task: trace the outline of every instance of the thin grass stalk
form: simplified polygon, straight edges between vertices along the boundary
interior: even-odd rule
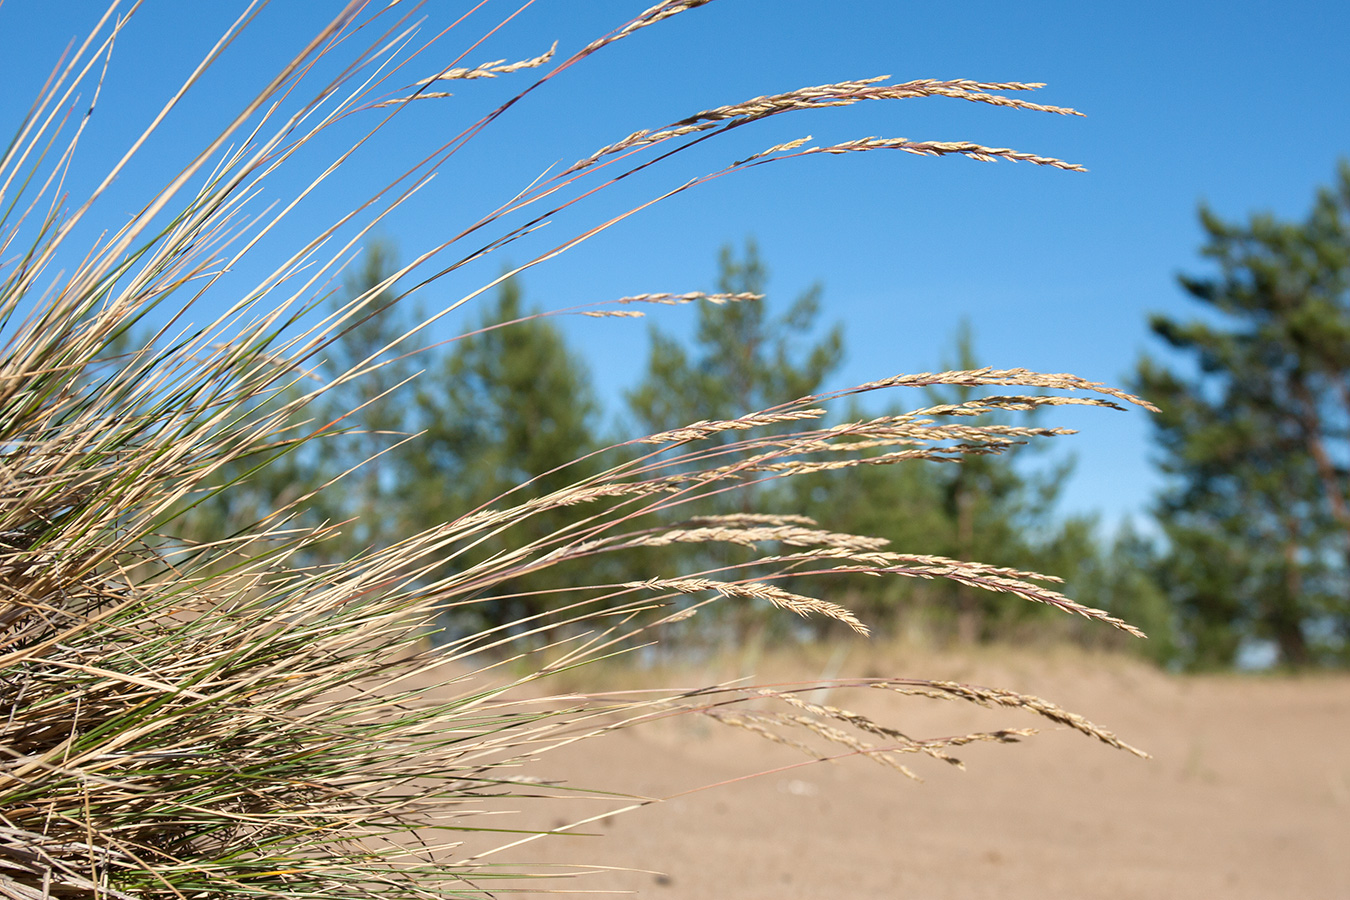
[[[0,342],[0,715],[0,895],[7,897],[484,897],[521,871],[488,862],[497,851],[548,832],[525,824],[490,847],[469,847],[474,836],[499,830],[487,807],[505,798],[534,804],[566,792],[531,780],[531,763],[552,749],[673,715],[704,715],[802,749],[812,758],[858,754],[909,774],[901,759],[920,754],[951,763],[950,748],[1024,738],[1027,728],[921,738],[850,711],[804,701],[805,686],[730,686],[550,696],[550,677],[650,642],[712,603],[762,603],[867,629],[840,604],[780,586],[785,579],[847,572],[958,580],[1133,629],[1045,587],[1046,575],[891,552],[873,538],[838,533],[802,517],[679,517],[718,493],[830,468],[958,459],[1064,431],[978,424],[973,416],[1065,403],[1112,407],[1138,398],[1072,376],[989,369],[899,377],[627,442],[617,463],[534,500],[506,495],[408,539],[332,564],[314,564],[309,551],[338,526],[300,524],[308,495],[290,499],[240,531],[192,543],[179,532],[188,509],[246,484],[269,461],[319,445],[343,427],[314,413],[328,391],[368,374],[444,316],[508,276],[472,290],[329,383],[309,383],[324,350],[382,307],[381,294],[397,282],[422,287],[524,237],[621,180],[721,134],[779,114],[928,96],[1066,115],[1073,111],[1005,96],[1037,84],[859,80],[792,91],[705,111],[622,139],[522,190],[330,315],[318,314],[322,297],[373,226],[426,186],[431,176],[536,88],[607,47],[709,0],[665,0],[557,62],[552,52],[469,65],[417,69],[465,26],[463,17],[425,41],[407,24],[415,4],[352,1],[312,38],[122,225],[84,250],[68,244],[113,183],[261,10],[250,4],[92,190],[71,207],[61,194],[84,133],[84,118],[59,145],[76,111],[76,88],[100,81],[121,30],[136,26],[139,3],[119,18],[111,10],[46,85],[0,156]],[[518,77],[538,69],[534,82],[274,258],[261,256],[307,198],[331,182],[374,135],[395,125],[412,102],[450,102],[441,82]],[[426,638],[446,609],[469,608],[521,575],[648,547],[710,541],[751,548],[746,563],[700,572],[653,573],[645,581],[558,587],[549,611],[433,645]],[[534,267],[664,198],[753,166],[800,156],[890,149],[1079,168],[1048,157],[965,143],[864,138],[814,149],[796,141],[717,169],[563,239],[512,270]],[[934,384],[1005,385],[1064,393],[1001,396],[837,425],[819,423],[831,404],[864,392]],[[1034,697],[947,682],[892,679],[834,684],[1023,710],[1129,751],[1101,728]],[[573,513],[569,524],[469,565],[469,552],[554,509]],[[203,327],[185,324],[218,293],[228,269],[265,258],[264,274]],[[749,296],[645,293],[563,313],[632,315],[631,305],[755,300]],[[360,120],[369,128],[312,170],[296,172],[302,149],[320,149],[337,124]],[[275,209],[252,213],[264,187],[288,176],[293,190]]]

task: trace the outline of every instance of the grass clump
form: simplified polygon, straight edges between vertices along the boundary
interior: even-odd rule
[[[425,70],[426,49],[459,39],[459,23],[427,40],[410,27],[403,4],[350,3],[327,25],[129,218],[85,247],[72,244],[118,175],[257,14],[250,6],[89,196],[72,203],[61,192],[87,120],[70,117],[79,87],[94,98],[117,35],[136,21],[109,14],[49,81],[0,157],[0,335],[0,615],[5,623],[0,653],[0,894],[6,897],[486,896],[517,871],[496,867],[464,838],[513,826],[481,814],[502,797],[544,803],[553,789],[536,783],[526,764],[551,747],[685,709],[803,746],[813,755],[862,754],[896,766],[907,753],[939,757],[970,740],[1014,741],[1023,729],[924,741],[856,714],[801,699],[802,690],[718,686],[685,691],[547,697],[547,677],[650,639],[711,603],[761,603],[867,630],[845,607],[783,587],[840,572],[954,580],[1132,628],[1059,594],[1045,576],[905,553],[795,517],[735,515],[672,523],[669,513],[718,491],[834,468],[993,453],[1057,429],[963,424],[986,410],[1140,401],[1073,376],[990,369],[903,376],[648,437],[544,496],[447,513],[444,525],[329,565],[314,550],[343,524],[305,524],[310,496],[290,496],[238,531],[190,539],[182,523],[193,508],[247,487],[274,466],[302,461],[343,425],[314,417],[325,394],[368,373],[408,335],[326,382],[311,377],[336,340],[393,301],[386,290],[399,278],[422,285],[468,266],[633,171],[716,135],[783,113],[929,95],[1068,114],[1015,97],[1032,84],[866,80],[806,88],[705,111],[623,138],[535,183],[327,316],[321,300],[370,229],[519,99],[592,54],[708,0],[665,0],[571,54]],[[446,82],[525,77],[521,92],[279,255],[266,257],[303,198],[331,183],[361,145],[419,102],[447,102]],[[560,584],[547,612],[428,642],[446,610],[470,607],[519,576],[676,542],[727,542],[755,549],[753,559],[730,568],[595,585]],[[799,156],[893,149],[1077,168],[1059,160],[967,143],[869,138],[830,145],[781,144],[667,192],[667,196],[738,170]],[[832,426],[820,422],[831,402],[885,389],[951,384],[1037,389]],[[1109,733],[1036,698],[942,682],[881,678],[857,685],[1027,710],[1121,747]],[[573,510],[567,525],[460,566],[465,551],[536,515]],[[628,314],[645,304],[754,298],[640,294],[586,312]],[[312,162],[330,133],[352,121],[366,124],[330,162]],[[622,218],[581,230],[513,271],[547,260]],[[253,208],[265,184],[293,191],[274,207]],[[226,276],[241,268],[263,273],[244,290]],[[195,309],[214,310],[208,326],[189,324]],[[499,279],[446,306],[457,308]]]

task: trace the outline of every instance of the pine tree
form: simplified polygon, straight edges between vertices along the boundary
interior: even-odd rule
[[[1193,665],[1229,665],[1251,639],[1273,641],[1283,665],[1300,666],[1346,656],[1350,638],[1350,430],[1350,163],[1341,164],[1337,188],[1321,190],[1306,220],[1285,223],[1268,214],[1253,215],[1246,224],[1228,223],[1204,207],[1199,215],[1209,239],[1201,252],[1219,266],[1216,278],[1181,277],[1181,286],[1206,309],[1205,319],[1185,322],[1154,315],[1153,332],[1193,362],[1198,373],[1188,378],[1147,357],[1140,364],[1136,388],[1164,409],[1155,424],[1162,465],[1171,482],[1156,507],[1171,547],[1165,571]]]
[[[700,305],[694,358],[677,341],[653,327],[648,372],[642,383],[627,394],[628,405],[643,429],[654,433],[704,419],[729,419],[814,393],[839,364],[843,353],[842,330],[836,325],[820,340],[805,347],[797,346],[811,335],[819,309],[820,289],[817,285],[799,296],[781,317],[771,317],[765,300]],[[718,293],[765,294],[769,274],[752,239],[747,241],[742,258],[738,260],[729,246],[721,250]]]
[[[414,405],[417,430],[423,432],[396,454],[402,474],[400,506],[404,532],[433,527],[455,514],[483,507],[513,507],[574,483],[599,464],[581,459],[599,447],[596,435],[599,411],[584,363],[570,351],[556,326],[523,307],[519,283],[509,280],[502,285],[492,306],[483,312],[476,331],[454,342],[453,349],[418,381]],[[474,627],[528,619],[564,602],[560,596],[540,597],[531,593],[542,585],[526,574],[498,587],[499,600],[474,605],[475,613],[489,621],[469,623]],[[521,547],[574,519],[556,511],[514,515],[510,532],[459,551],[450,564],[462,567],[485,559],[507,547]],[[554,586],[560,581],[555,570],[546,583]]]
[[[1102,646],[1140,655],[1162,665],[1171,666],[1180,659],[1176,612],[1168,597],[1159,574],[1164,556],[1157,543],[1127,519],[1105,544],[1094,534],[1086,535],[1088,546],[1060,565],[1047,564],[1045,570],[1067,575],[1066,593],[1085,604],[1106,610],[1139,626],[1148,636],[1148,641],[1122,640],[1094,629],[1080,629],[1076,637],[1090,647]]]
[[[1018,464],[1027,460],[1014,448],[1005,453],[969,456],[935,474],[941,484],[946,524],[945,545],[932,551],[960,560],[982,559],[1000,565],[1040,571],[1040,550],[1061,536],[1053,534],[1053,508],[1072,469],[1072,459],[1047,468],[1031,471]],[[968,586],[952,586],[956,611],[956,638],[964,644],[991,637],[991,620],[1006,619],[1009,609],[1020,615],[1035,614],[1035,609]],[[943,369],[968,370],[979,368],[969,322],[961,321],[954,339],[955,358],[942,362]],[[963,403],[976,398],[976,390],[968,387],[953,387],[940,391],[928,390],[928,400],[934,405]]]
[[[374,546],[386,546],[396,538],[397,517],[393,500],[398,477],[388,453],[407,433],[411,425],[406,410],[407,383],[416,371],[403,338],[414,314],[400,306],[392,285],[385,285],[394,269],[394,247],[386,241],[375,241],[365,252],[356,271],[346,278],[342,290],[328,305],[327,314],[344,319],[340,332],[311,371],[293,371],[284,389],[257,399],[255,414],[281,408],[307,393],[323,391],[302,418],[295,417],[279,439],[248,456],[222,465],[211,479],[211,490],[188,499],[191,508],[184,514],[182,532],[189,541],[230,534],[300,500],[298,507],[285,513],[294,526],[314,528],[326,524],[335,528],[327,539],[307,546],[305,556],[320,563],[341,560]],[[343,489],[323,492],[320,487],[341,478]],[[345,375],[358,369],[363,373],[354,379]],[[316,432],[319,436],[310,442],[301,439]]]
[[[643,381],[626,395],[628,406],[644,433],[659,432],[703,420],[727,420],[813,394],[843,359],[842,329],[836,325],[817,341],[809,340],[819,311],[820,287],[814,286],[798,297],[781,316],[772,316],[765,296],[769,275],[752,238],[739,259],[728,245],[721,250],[717,293],[758,295],[763,299],[701,306],[691,352],[673,338],[652,327],[648,369]],[[786,493],[760,485],[736,491],[733,499],[684,509],[683,514],[716,515],[786,511]],[[669,547],[657,568],[708,571],[747,557],[745,548],[716,545]],[[763,634],[764,617],[748,607],[738,607],[723,637],[739,643]],[[737,431],[722,434],[723,444],[736,440]],[[776,625],[784,627],[782,617],[770,617]]]
[[[411,433],[413,425],[408,413],[412,379],[427,360],[404,339],[421,315],[400,302],[390,278],[396,267],[396,251],[391,243],[377,239],[366,251],[357,270],[346,279],[342,293],[331,305],[330,313],[347,318],[339,338],[329,348],[319,368],[319,376],[330,383],[319,407],[334,433],[320,442],[323,451],[314,475],[325,480],[343,476],[344,489],[328,493],[343,499],[336,506],[331,499],[322,514],[334,521],[352,521],[350,529],[330,548],[335,558],[348,557],[360,550],[387,545],[398,538],[399,522],[394,510],[401,474],[391,450]],[[344,373],[360,372],[352,379]]]
[[[964,560],[978,559],[1002,566],[1073,577],[1099,554],[1090,520],[1080,518],[1058,519],[1055,508],[1072,469],[1072,460],[1034,467],[1024,447],[1014,447],[1003,453],[964,455],[959,462],[943,464],[928,462],[851,469],[827,474],[808,483],[798,503],[835,530],[876,535],[890,540],[892,549]],[[851,605],[868,611],[870,619],[885,630],[934,627],[964,643],[1008,636],[1025,617],[1041,617],[1041,609],[969,586],[942,581],[903,581],[883,583],[878,578],[849,581]],[[953,337],[952,355],[940,364],[951,371],[979,369],[971,326],[963,322]],[[978,397],[976,388],[956,386],[925,392],[927,404],[933,407],[963,404]],[[898,414],[909,409],[894,407],[887,414]]]

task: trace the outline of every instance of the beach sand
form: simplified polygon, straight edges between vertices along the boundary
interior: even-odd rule
[[[803,762],[801,754],[697,715],[617,733],[545,755],[530,773],[576,786],[673,799],[595,821],[576,835],[548,836],[495,859],[594,868],[580,877],[540,882],[553,891],[621,891],[662,900],[845,898],[1164,900],[1168,898],[1343,900],[1350,897],[1350,677],[1172,676],[1119,657],[1007,651],[952,657],[896,658],[887,674],[959,680],[1031,692],[1084,715],[1154,756],[1140,759],[1023,712],[863,692],[831,694],[827,702],[863,711],[919,737],[1007,727],[1039,727],[1042,733],[1012,745],[976,745],[953,751],[967,764],[964,771],[936,760],[910,756],[921,783],[861,758],[785,768],[745,780],[742,776]],[[618,799],[541,802],[549,828],[629,804]]]

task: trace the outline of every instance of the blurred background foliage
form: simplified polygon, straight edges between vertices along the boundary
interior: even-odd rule
[[[1198,305],[1196,320],[1151,319],[1160,352],[1140,359],[1131,388],[1163,408],[1154,419],[1156,463],[1168,479],[1147,520],[1107,528],[1094,516],[1062,516],[1056,506],[1073,462],[1046,458],[1043,442],[953,462],[864,466],[753,486],[726,499],[710,498],[697,515],[806,514],[830,530],[887,538],[893,549],[1058,575],[1070,596],[1139,625],[1151,636],[1145,643],[1056,614],[1054,610],[946,581],[848,576],[833,582],[831,599],[849,605],[880,634],[927,642],[1064,641],[1129,650],[1172,668],[1207,669],[1267,665],[1290,668],[1350,665],[1350,164],[1344,163],[1303,222],[1280,221],[1264,213],[1230,223],[1201,208],[1210,273],[1178,279]],[[718,292],[762,294],[760,301],[699,305],[696,332],[685,343],[652,326],[647,370],[608,425],[584,361],[515,279],[503,282],[472,333],[439,347],[398,340],[419,317],[397,301],[393,245],[375,243],[333,307],[367,291],[382,291],[379,312],[354,323],[312,376],[322,381],[364,362],[370,374],[329,391],[333,436],[299,456],[277,446],[263,479],[200,503],[188,519],[196,533],[215,534],[336,477],[346,478],[339,506],[308,509],[315,521],[353,522],[315,552],[337,558],[391,543],[444,521],[451,511],[525,502],[583,478],[633,450],[634,438],[701,420],[729,419],[817,392],[845,355],[841,328],[822,326],[820,286],[781,306],[769,289],[769,269],[752,241],[721,251]],[[832,623],[790,622],[770,611],[728,604],[673,642],[674,651],[757,646],[768,640],[815,640],[843,636]],[[527,572],[469,613],[445,612],[449,633],[541,618],[567,603],[566,589],[543,592]],[[601,580],[617,583],[661,573],[709,571],[738,561],[738,546],[691,543],[644,549],[622,561],[605,559]],[[514,520],[506,532],[459,551],[446,565],[470,565],[565,526],[557,511]],[[965,324],[951,338],[943,369],[977,369],[973,329]],[[909,398],[910,408],[969,401],[973,388],[951,388]],[[849,416],[906,413],[897,407],[848,411]]]

